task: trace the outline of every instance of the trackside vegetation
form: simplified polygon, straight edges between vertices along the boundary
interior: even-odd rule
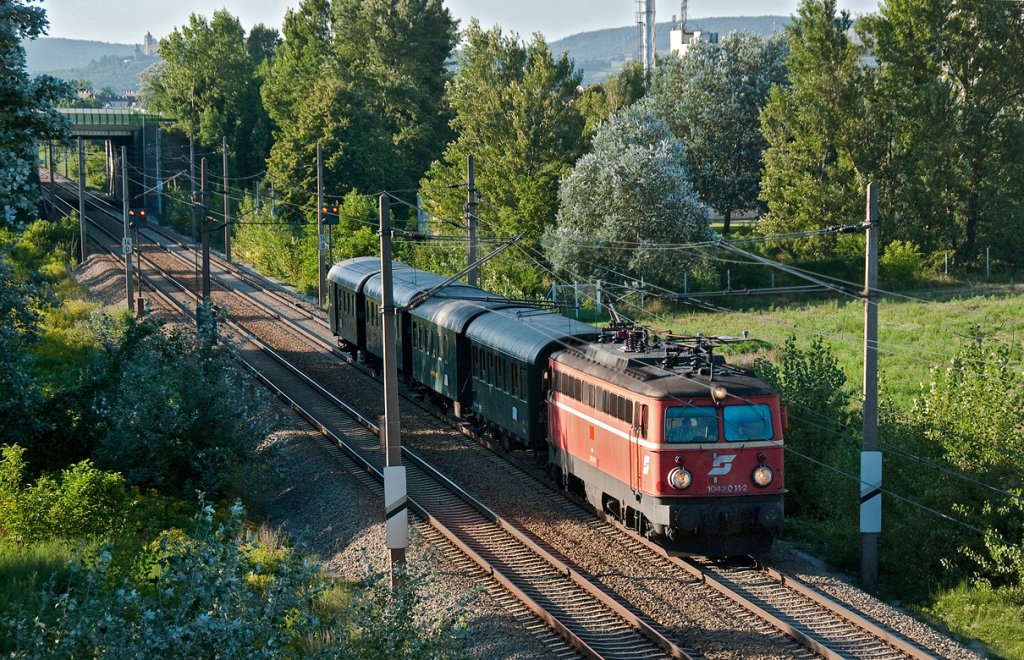
[[[242,499],[258,503],[260,488],[270,483],[262,466],[270,456],[257,448],[275,423],[265,394],[255,389],[233,359],[230,343],[200,341],[194,329],[137,320],[88,300],[71,276],[77,224],[74,219],[34,222],[21,231],[0,229],[0,349],[13,367],[0,373],[0,655],[23,658],[123,656],[142,657],[220,656],[369,658],[392,657],[460,657],[464,629],[458,605],[441,620],[416,619],[434,576],[430,559],[412,563],[403,585],[392,589],[385,576],[370,572],[345,582],[326,575],[318,563],[297,553],[281,536],[245,515]]]
[[[931,302],[894,296],[880,302],[881,438],[883,457],[883,530],[880,542],[880,593],[953,632],[982,641],[1001,657],[1024,657],[1024,622],[1019,615],[1024,603],[1024,423],[1024,349],[1019,311],[1022,301],[1018,287],[1007,286],[988,295],[955,297]],[[859,570],[859,460],[861,437],[860,399],[863,305],[814,302],[782,308],[761,308],[711,315],[699,313],[660,317],[654,324],[710,334],[738,334],[748,329],[756,339],[752,366],[761,376],[779,388],[788,407],[786,537],[855,576]],[[750,353],[736,359],[752,360]]]

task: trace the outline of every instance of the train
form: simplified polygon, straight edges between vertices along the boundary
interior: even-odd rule
[[[537,305],[515,300],[397,262],[392,262],[398,368],[405,382],[508,450],[534,449],[557,484],[586,499],[596,510],[615,516],[624,526],[675,553],[719,557],[767,553],[782,529],[785,487],[783,430],[788,422],[778,392],[747,370],[728,364],[715,350],[725,338],[662,336],[625,322],[597,328]],[[383,360],[381,263],[378,257],[357,257],[334,264],[328,275],[328,311],[331,329],[342,349],[375,367]]]

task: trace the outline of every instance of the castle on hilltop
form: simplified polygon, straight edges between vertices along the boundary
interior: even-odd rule
[[[153,37],[151,33],[147,31],[141,46],[136,46],[136,56],[155,56],[159,55],[159,41]]]

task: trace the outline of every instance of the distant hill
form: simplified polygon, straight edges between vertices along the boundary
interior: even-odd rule
[[[574,60],[577,68],[584,71],[584,84],[601,82],[619,70],[627,60],[637,59],[637,26],[626,26],[576,34],[550,43],[551,50],[556,54],[567,51]],[[762,16],[758,17],[713,17],[687,20],[687,29],[718,33],[722,39],[732,32],[746,31],[765,36],[781,30],[792,20],[789,16]],[[668,55],[670,44],[670,33],[673,26],[671,20],[663,23],[657,23],[655,29],[655,47],[659,55]]]
[[[161,59],[157,56],[137,55],[137,47],[133,44],[121,44],[93,41],[43,37],[23,44],[26,50],[28,71],[31,76],[43,73],[67,80],[89,80],[97,93],[107,87],[118,94],[139,90],[139,73]]]
[[[150,66],[161,61],[160,56],[135,56],[125,57],[114,55],[108,55],[79,68],[48,71],[49,75],[67,80],[87,80],[91,82],[95,93],[108,88],[119,95],[131,91],[139,91],[140,73]]]
[[[30,76],[45,73],[69,80],[90,80],[96,92],[108,86],[118,93],[139,89],[139,73],[152,64],[159,61],[159,57],[136,56],[136,45],[44,37],[24,43]],[[637,58],[637,26],[626,26],[576,34],[550,43],[551,50],[556,54],[567,51],[584,74],[584,84],[601,82],[619,70],[625,62]],[[758,17],[715,17],[687,20],[688,29],[716,32],[722,37],[737,31],[747,31],[766,36],[783,28],[791,19],[787,16],[762,16]],[[656,51],[661,55],[668,54],[672,24],[668,21],[655,25]]]
[[[81,68],[92,62],[108,56],[114,56],[123,58],[134,57],[136,46],[132,44],[120,44],[95,41],[42,37],[35,40],[24,42],[27,58],[27,70],[30,75]]]

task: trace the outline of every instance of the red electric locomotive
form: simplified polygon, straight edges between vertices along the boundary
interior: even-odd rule
[[[677,552],[713,556],[725,556],[767,552],[780,529],[783,517],[784,476],[782,431],[786,420],[776,391],[748,371],[730,366],[712,351],[723,339],[698,337],[687,340],[650,342],[645,329],[618,325],[606,330],[599,342],[555,352],[549,360],[550,378],[548,396],[549,464],[555,477],[588,499],[595,508],[614,514],[627,526]]]

